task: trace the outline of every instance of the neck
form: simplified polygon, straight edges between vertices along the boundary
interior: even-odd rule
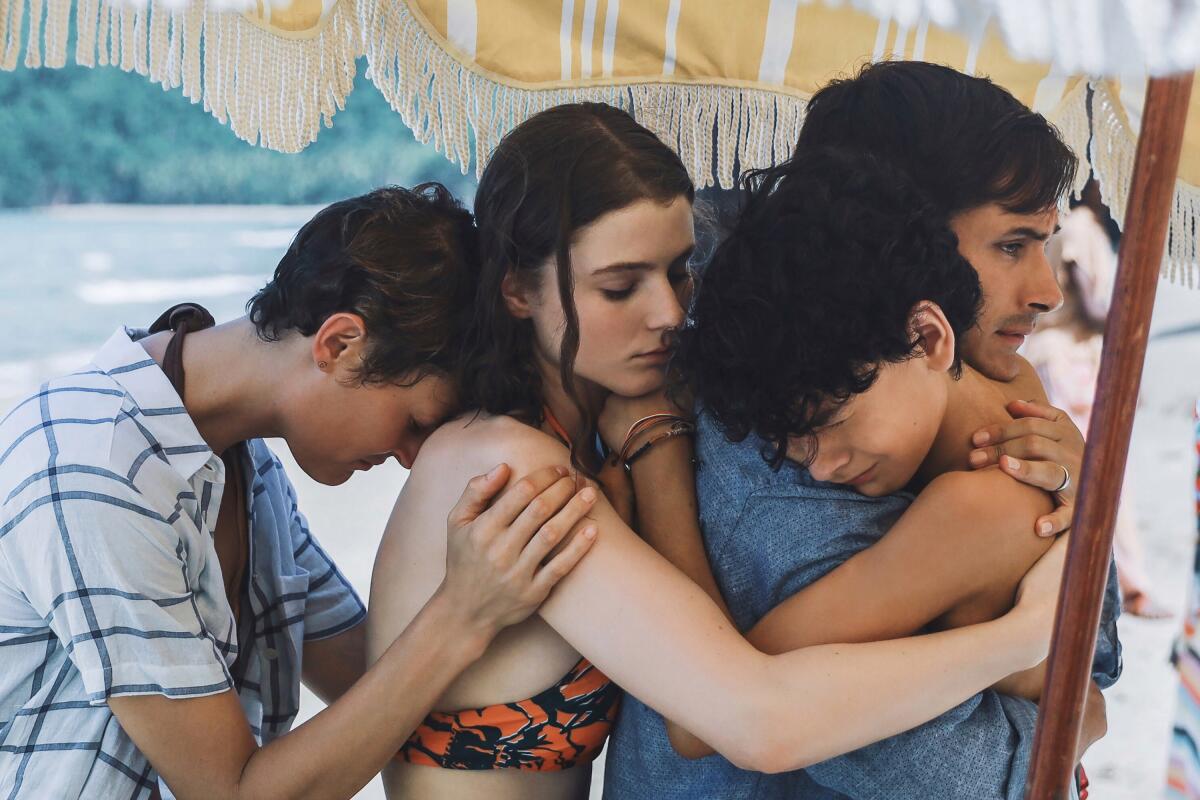
[[[253,438],[281,435],[280,392],[284,362],[283,343],[268,343],[259,339],[251,322],[243,317],[208,329],[189,333],[184,343],[182,357],[185,379],[183,404],[206,444],[218,455],[237,443]],[[142,343],[149,355],[161,365],[172,334],[168,332],[147,337]]]
[[[970,469],[968,457],[972,450],[971,435],[980,428],[994,423],[1010,421],[1011,417],[1005,409],[1006,401],[1004,393],[998,385],[964,363],[962,376],[956,381],[947,376],[949,382],[946,407],[933,444],[913,480],[913,489],[921,489],[939,475],[951,471],[965,471]]]
[[[584,413],[571,398],[563,386],[557,365],[550,362],[538,355],[538,364],[542,379],[543,401],[574,442],[589,433]],[[609,392],[596,384],[577,378],[578,399],[593,421],[597,418]]]

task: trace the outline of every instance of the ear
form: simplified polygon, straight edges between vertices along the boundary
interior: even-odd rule
[[[312,337],[311,346],[311,354],[313,362],[322,372],[346,377],[355,376],[362,363],[365,352],[366,340],[366,326],[361,316],[352,313],[341,312],[330,315]]]
[[[510,314],[519,319],[526,319],[532,316],[532,307],[526,291],[522,289],[514,271],[510,268],[506,273],[501,282],[501,295]]]
[[[910,319],[910,325],[913,332],[919,340],[919,345],[924,352],[926,362],[931,370],[945,372],[949,370],[954,361],[956,339],[953,330],[940,307],[931,301],[921,301],[914,306]]]

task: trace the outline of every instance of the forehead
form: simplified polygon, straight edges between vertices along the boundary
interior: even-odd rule
[[[651,200],[641,200],[604,215],[577,233],[571,248],[572,261],[576,268],[589,271],[611,264],[626,263],[668,263],[695,245],[692,204],[685,197],[681,196],[666,204]]]
[[[1048,236],[1054,232],[1058,222],[1058,208],[1054,207],[1030,214],[1022,214],[1011,212],[994,202],[958,213],[951,221],[951,226],[960,239],[960,244],[966,245],[973,239],[994,237],[1022,229],[1033,231],[1041,235]]]
[[[386,393],[388,402],[403,407],[411,413],[435,417],[457,402],[457,389],[452,380],[446,376],[434,373],[426,375],[414,384],[408,385],[392,385],[377,387],[367,387]]]

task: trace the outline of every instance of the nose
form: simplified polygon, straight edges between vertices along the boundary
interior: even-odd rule
[[[653,293],[652,305],[648,319],[648,326],[654,330],[667,330],[681,327],[684,321],[685,313],[679,294],[669,280],[663,275],[657,291]]]
[[[1034,248],[1036,255],[1031,264],[1024,288],[1024,305],[1037,313],[1047,313],[1057,309],[1063,304],[1064,298],[1053,268],[1043,248]]]
[[[419,450],[422,441],[414,444],[407,443],[399,448],[390,452],[405,469],[411,469]]]
[[[814,479],[824,482],[834,481],[838,471],[849,461],[849,453],[820,441],[817,446],[816,453],[808,467],[809,473]]]

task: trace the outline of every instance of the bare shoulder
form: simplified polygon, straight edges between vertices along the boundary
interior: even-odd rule
[[[470,413],[445,423],[426,440],[413,466],[413,476],[430,471],[444,473],[449,464],[476,470],[481,474],[500,463],[507,463],[519,475],[534,469],[559,463],[569,464],[569,452],[559,441],[540,430],[510,416]]]
[[[990,530],[1033,529],[1033,523],[1036,518],[1054,509],[1054,503],[1046,492],[1019,482],[996,468],[992,467],[975,471],[951,471],[938,476],[922,491],[918,499],[923,504],[935,504],[947,514],[956,518],[970,521],[973,528]]]

